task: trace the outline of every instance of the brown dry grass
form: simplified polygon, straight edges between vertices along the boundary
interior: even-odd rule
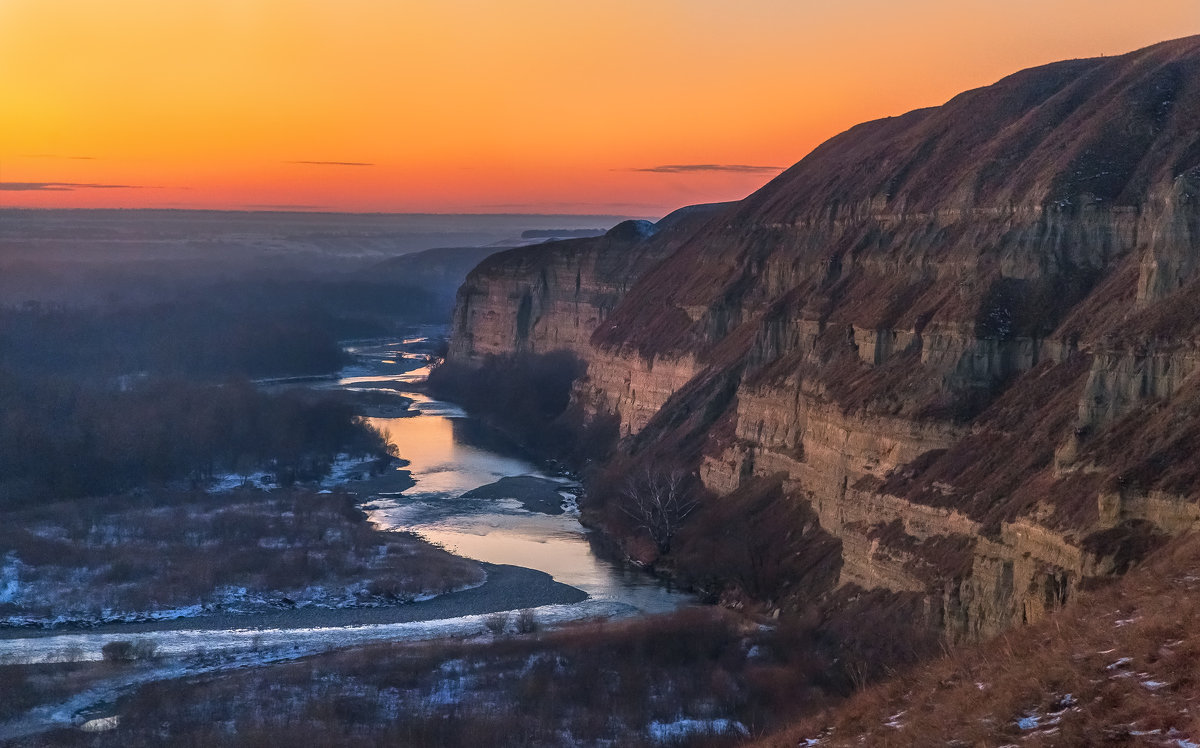
[[[864,690],[842,705],[803,721],[760,744],[774,746],[805,745],[805,739],[820,739],[819,746],[1040,745],[1178,745],[1176,738],[1200,739],[1200,638],[1193,623],[1200,618],[1200,535],[1183,536],[1158,551],[1142,566],[1111,586],[1086,593],[1038,625],[1015,629],[989,642],[972,646],[914,668],[881,685]],[[1038,715],[1040,727],[1021,729],[1020,719]]]
[[[112,676],[120,667],[106,662],[71,662],[33,665],[0,665],[0,722],[18,717],[36,705],[59,702],[72,695],[83,691],[98,682]]]
[[[49,505],[7,514],[0,530],[0,558],[14,558],[22,562],[21,579],[26,586],[45,579],[46,589],[61,591],[24,606],[0,604],[0,615],[85,615],[98,605],[120,611],[144,611],[212,601],[218,588],[246,588],[250,594],[277,596],[313,586],[340,587],[367,581],[367,594],[382,599],[402,599],[427,591],[443,591],[482,580],[482,570],[474,562],[458,558],[409,534],[380,531],[371,526],[351,495],[343,493],[320,494],[298,491],[264,495],[251,492],[211,496],[206,495],[125,497],[64,505]],[[77,571],[91,576],[86,588],[70,580]]]
[[[1054,479],[1050,470],[1055,450],[1074,427],[1078,397],[1090,365],[1090,357],[1078,356],[1064,363],[1044,363],[1025,374],[974,421],[972,432],[952,446],[891,475],[880,491],[903,497],[918,504],[951,507],[987,525],[997,526],[1000,521],[1009,521],[1039,501],[1062,508],[1064,526],[1085,526],[1097,516],[1094,485],[1078,491],[1063,490],[1074,478]],[[1066,501],[1078,494],[1083,496],[1079,501]],[[1089,476],[1081,476],[1083,482],[1093,481]]]

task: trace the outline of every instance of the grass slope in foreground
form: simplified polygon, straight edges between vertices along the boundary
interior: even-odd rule
[[[762,743],[766,746],[1002,746],[1164,746],[1194,748],[1200,743],[1200,635],[1195,622],[1200,620],[1200,536],[1194,533],[1177,538],[1117,583],[1083,593],[1078,600],[1037,625],[1016,628],[992,641],[964,649],[905,672]]]

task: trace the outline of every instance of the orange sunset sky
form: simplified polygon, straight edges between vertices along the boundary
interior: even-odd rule
[[[428,212],[613,213],[653,217],[685,204],[743,197],[832,135],[858,122],[943,102],[962,90],[988,84],[1018,69],[1065,58],[1117,54],[1200,31],[1199,0],[842,0],[639,0],[0,0],[0,205],[7,207],[153,207]]]

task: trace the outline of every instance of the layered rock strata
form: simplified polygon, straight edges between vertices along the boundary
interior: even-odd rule
[[[575,397],[592,410],[618,414],[629,451],[670,430],[695,399],[680,396],[697,382],[719,376],[737,383],[734,397],[710,403],[730,429],[716,429],[691,459],[717,502],[753,477],[780,478],[789,501],[807,502],[842,549],[841,584],[925,594],[928,616],[952,636],[976,638],[1043,615],[1088,580],[1123,571],[1161,536],[1200,527],[1200,349],[1200,38],[1188,38],[1119,57],[1065,62],[1028,70],[935,107],[859,126],[831,140],[753,195],[656,235],[646,227],[598,240],[566,242],[495,256],[477,269],[459,295],[451,356],[464,363],[489,353],[570,349],[589,364]]]

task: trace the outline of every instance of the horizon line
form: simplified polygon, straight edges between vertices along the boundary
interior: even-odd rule
[[[252,213],[279,213],[317,215],[321,214],[338,215],[385,216],[389,215],[426,216],[491,216],[596,217],[634,219],[650,218],[650,214],[640,214],[609,212],[594,213],[586,212],[463,211],[369,211],[318,209],[252,208],[248,207],[232,208],[186,207],[68,207],[46,206],[0,206],[0,212],[40,211],[134,212]],[[665,209],[660,217],[680,208]]]

